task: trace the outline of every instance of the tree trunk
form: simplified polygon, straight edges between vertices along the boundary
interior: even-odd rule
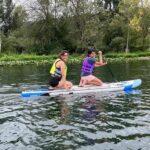
[[[84,40],[83,31],[81,31],[81,46],[82,50],[84,46]]]
[[[128,28],[128,32],[127,30],[128,34],[127,32],[127,38],[125,51],[127,53],[129,53],[129,26]]]
[[[1,49],[2,45],[1,47],[2,43],[1,34],[0,32],[0,52],[1,54]]]

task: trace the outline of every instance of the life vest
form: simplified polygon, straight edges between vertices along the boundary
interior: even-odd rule
[[[56,63],[60,61],[61,61],[61,59],[57,59],[53,64],[50,70],[50,74],[53,76],[60,77],[62,76],[61,70],[60,69],[56,67]],[[67,74],[67,66],[65,66],[65,78]]]
[[[91,75],[94,69],[95,65],[96,64],[91,64],[88,62],[89,58],[90,57],[86,57],[83,62],[82,68],[81,71],[85,73],[90,73]]]

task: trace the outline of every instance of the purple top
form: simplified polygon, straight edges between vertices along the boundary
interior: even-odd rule
[[[96,59],[91,57],[86,57],[83,62],[82,69],[81,68],[82,73],[81,71],[81,77],[84,76],[86,76],[92,74],[95,67]]]

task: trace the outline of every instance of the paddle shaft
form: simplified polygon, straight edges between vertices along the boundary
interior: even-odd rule
[[[107,68],[109,71],[111,75],[115,82],[118,82],[116,78],[109,65],[110,64],[105,65],[107,66]]]
[[[108,70],[110,73],[112,77],[115,82],[119,82],[118,81],[115,76],[113,72],[112,73],[112,69],[111,69],[109,64],[107,62],[107,66],[106,64]]]

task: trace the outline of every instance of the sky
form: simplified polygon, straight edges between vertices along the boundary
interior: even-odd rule
[[[25,2],[29,0],[14,0],[12,1],[16,4],[20,4],[27,3]]]
[[[13,0],[13,2],[17,5],[22,5],[27,8],[29,5],[32,5],[30,4],[34,2],[34,0]]]

